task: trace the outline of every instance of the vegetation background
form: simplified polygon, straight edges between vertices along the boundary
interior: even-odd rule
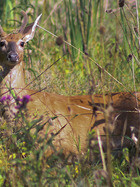
[[[38,15],[42,13],[42,17],[39,25],[45,29],[38,29],[33,40],[26,45],[24,60],[25,64],[26,82],[34,89],[44,89],[48,92],[52,92],[67,95],[87,94],[130,91],[140,91],[140,68],[139,55],[140,49],[139,26],[139,1],[135,0],[120,0],[116,1],[108,0],[17,0],[0,0],[0,16],[1,24],[4,30],[9,33],[17,28],[21,25],[22,19],[21,10],[28,12],[29,23],[33,22]],[[66,161],[64,162],[54,154],[51,159],[45,162],[41,157],[40,153],[31,148],[32,142],[28,142],[25,146],[26,139],[25,135],[16,145],[14,144],[7,148],[7,137],[0,136],[0,186],[44,186],[48,185],[57,186],[67,186],[71,185],[78,186],[89,186],[93,185],[100,186],[107,185],[107,172],[102,169],[102,164],[100,161],[90,164],[82,160],[75,162],[74,165],[68,165]],[[130,162],[127,149],[125,149],[120,159],[116,159],[112,155],[112,182],[113,186],[139,186],[140,180],[138,164]],[[46,71],[40,76],[39,76],[42,71]],[[32,153],[33,157],[29,156],[29,153]]]

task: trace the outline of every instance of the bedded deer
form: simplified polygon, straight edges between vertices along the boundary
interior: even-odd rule
[[[22,27],[15,33],[6,34],[0,25],[0,67],[1,65],[0,74],[0,94],[2,98],[4,94],[5,95],[11,95],[12,98],[14,94],[11,94],[11,90],[14,90],[15,95],[21,97],[25,95],[31,95],[31,101],[27,105],[28,112],[30,116],[38,110],[38,114],[43,115],[43,120],[47,122],[42,131],[39,132],[39,136],[45,137],[46,129],[48,129],[48,123],[49,125],[49,129],[48,133],[51,135],[55,135],[53,142],[55,146],[58,150],[62,149],[64,154],[70,153],[77,154],[79,151],[77,147],[80,146],[80,152],[84,154],[87,149],[88,145],[92,147],[91,142],[97,138],[96,131],[99,130],[103,143],[106,141],[106,126],[109,126],[109,133],[111,136],[112,146],[117,147],[121,145],[122,143],[122,139],[124,135],[131,137],[131,126],[135,127],[136,133],[136,137],[140,124],[140,116],[139,112],[140,98],[140,93],[130,93],[124,92],[116,93],[112,93],[104,95],[66,96],[60,95],[44,92],[39,92],[25,88],[24,67],[23,58],[24,46],[29,40],[33,39],[38,22],[41,16],[38,16],[34,23],[26,27],[27,21],[27,15],[23,12],[24,17]],[[96,132],[89,142],[88,140],[88,134],[93,128]],[[127,144],[124,138],[123,144],[127,146]],[[15,100],[14,98],[11,100],[12,104]],[[5,116],[3,111],[1,115]],[[14,106],[12,110],[15,110]]]

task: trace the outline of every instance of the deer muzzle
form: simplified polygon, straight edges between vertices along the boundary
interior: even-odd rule
[[[8,53],[7,58],[8,61],[14,63],[15,62],[16,64],[19,60],[19,57],[17,53],[16,52],[12,52],[12,51]]]

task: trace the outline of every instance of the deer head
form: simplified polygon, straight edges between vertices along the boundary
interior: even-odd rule
[[[28,20],[27,15],[23,10],[22,13],[24,17],[22,25],[18,31],[17,33],[13,33],[7,34],[3,31],[2,27],[0,25],[0,65],[3,67],[7,66],[11,66],[11,68],[15,66],[16,64],[20,63],[23,59],[23,50],[26,43],[34,37],[36,27],[39,20],[41,16],[41,15],[38,16],[34,23],[33,23],[26,27],[27,23]]]
[[[33,23],[26,27],[27,23],[28,20],[27,15],[23,10],[22,13],[24,17],[23,22],[20,28],[17,32],[12,32],[14,33],[7,34],[4,32],[2,27],[0,25],[0,97],[8,95],[12,98],[9,103],[10,103],[9,107],[8,108],[7,104],[1,104],[0,102],[0,107],[3,109],[0,111],[4,111],[3,115],[7,122],[11,124],[13,123],[14,116],[13,114],[17,111],[15,108],[15,94],[17,95],[19,91],[19,89],[21,89],[25,86],[24,71],[23,55],[24,49],[25,44],[34,37],[35,31],[39,20],[41,16],[42,15],[38,16],[34,23]],[[29,93],[22,92],[21,95],[28,94]],[[10,91],[14,89],[14,94]]]

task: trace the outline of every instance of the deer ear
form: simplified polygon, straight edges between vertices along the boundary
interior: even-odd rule
[[[35,21],[35,22],[26,27],[22,33],[24,37],[23,38],[24,41],[27,42],[33,38],[35,33],[36,27],[38,23],[40,18],[42,15],[43,14],[40,14]]]
[[[0,38],[5,36],[6,34],[3,30],[0,24]]]

